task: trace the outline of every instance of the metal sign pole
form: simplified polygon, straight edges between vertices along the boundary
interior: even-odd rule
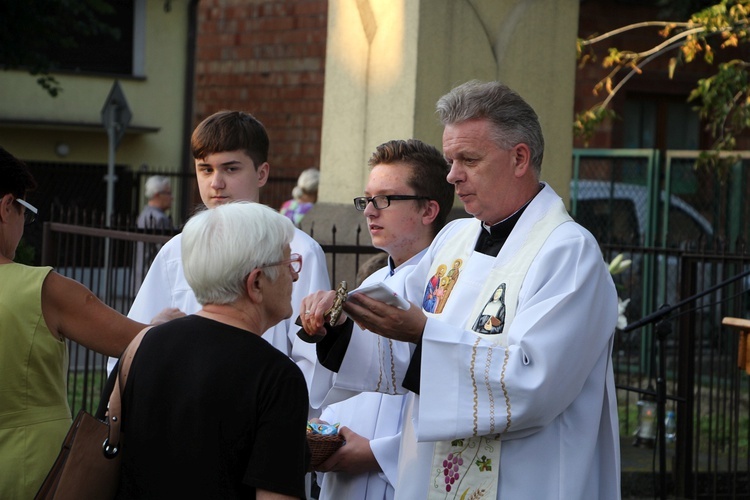
[[[115,170],[115,159],[116,141],[115,137],[117,124],[112,122],[107,125],[108,139],[108,165],[107,174],[105,177],[107,186],[106,195],[106,215],[105,226],[110,228],[114,209],[114,186],[116,181]]]
[[[106,198],[105,227],[111,227],[114,213],[114,186],[117,179],[115,173],[115,152],[118,147],[131,120],[132,114],[118,80],[116,80],[113,85],[101,111],[101,120],[107,132],[108,140],[108,166],[105,178],[107,185]],[[104,279],[104,289],[108,298],[111,291],[107,283],[116,283],[111,269],[110,246],[110,239],[108,236],[105,240]]]
[[[117,180],[115,174],[115,151],[118,147],[130,122],[132,115],[123,91],[117,79],[113,85],[101,111],[101,120],[108,134],[108,171],[105,178],[107,183],[106,227],[110,227],[114,209],[114,184]]]

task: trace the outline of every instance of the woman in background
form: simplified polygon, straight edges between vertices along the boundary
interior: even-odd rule
[[[290,219],[295,225],[299,227],[301,221],[317,201],[317,195],[320,175],[319,170],[311,168],[302,172],[299,177],[296,185],[292,192],[293,198],[284,202],[280,209],[280,213]]]

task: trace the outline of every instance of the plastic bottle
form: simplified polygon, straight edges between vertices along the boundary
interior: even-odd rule
[[[675,415],[674,411],[668,411],[666,415],[665,422],[665,437],[667,442],[671,443],[675,442],[676,438],[676,424]]]

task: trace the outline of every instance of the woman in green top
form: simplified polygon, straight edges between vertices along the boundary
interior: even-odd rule
[[[26,224],[32,222],[37,210],[24,199],[26,192],[37,186],[26,165],[0,147],[0,472],[0,499],[22,499],[33,498],[59,452],[61,444],[72,422],[66,394],[66,377],[68,358],[65,340],[69,339],[105,355],[119,356],[130,341],[145,325],[132,321],[104,304],[84,286],[55,272],[49,267],[31,267],[12,262]]]

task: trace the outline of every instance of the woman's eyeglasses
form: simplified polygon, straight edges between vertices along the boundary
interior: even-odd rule
[[[291,254],[290,259],[285,260],[278,262],[259,266],[259,269],[278,266],[283,265],[288,265],[292,271],[296,273],[300,273],[302,266],[302,256],[299,254],[293,253],[295,254]]]
[[[26,201],[19,198],[15,198],[15,200],[24,207],[25,207],[24,216],[25,225],[30,225],[36,220],[36,216],[38,212],[38,209]]]

